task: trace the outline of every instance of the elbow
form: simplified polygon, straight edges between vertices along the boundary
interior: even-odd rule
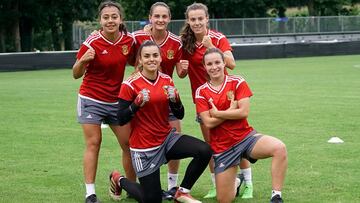
[[[82,76],[77,75],[79,74],[73,73],[73,78],[76,79],[80,78]]]
[[[205,122],[203,121],[204,126],[209,129],[211,129],[215,127],[217,126],[213,123],[211,122]]]
[[[234,69],[236,65],[235,61],[233,61],[229,63],[227,67],[232,70]]]

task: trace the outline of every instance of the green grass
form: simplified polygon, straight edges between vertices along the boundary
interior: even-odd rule
[[[254,94],[251,100],[251,110],[249,121],[260,132],[278,137],[287,145],[289,160],[288,170],[283,195],[286,202],[360,202],[359,190],[360,142],[360,79],[360,55],[353,56],[319,57],[305,58],[237,61],[238,66],[232,74],[242,74],[247,80]],[[77,93],[81,80],[73,80],[70,69],[54,70],[0,73],[0,181],[0,202],[83,202],[84,194],[82,167],[82,158],[84,143],[81,127],[76,120],[76,111]],[[111,170],[117,168],[122,170],[120,163],[120,149],[115,138],[109,129],[105,129],[99,162],[96,190],[102,202],[112,202],[107,196],[108,175]],[[271,160],[260,160],[253,166],[254,198],[250,200],[237,199],[236,202],[250,203],[257,202],[268,202],[271,190],[270,169]],[[194,121],[195,109],[191,101],[188,79],[174,79],[186,108],[186,116],[183,122],[183,131],[201,138],[199,127]],[[209,174],[207,170],[193,188],[192,193],[196,198],[201,198],[211,186]],[[328,144],[327,140],[333,136],[337,136],[345,140],[344,144]],[[180,178],[182,178],[187,161],[182,161]],[[166,166],[162,170],[164,188],[166,185],[165,178]],[[215,200],[201,200],[211,203]],[[126,199],[121,202],[134,202]]]

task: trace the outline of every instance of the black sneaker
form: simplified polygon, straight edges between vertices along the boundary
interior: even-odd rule
[[[283,203],[283,201],[281,197],[279,196],[281,195],[276,194],[278,195],[273,196],[270,201],[270,203]]]
[[[165,191],[163,189],[162,194],[162,199],[165,200],[169,200],[169,201],[174,199],[175,194],[177,190],[177,187],[172,187],[174,188],[169,189],[171,190]]]
[[[98,200],[96,195],[94,194],[93,194],[89,196],[85,199],[85,203],[100,203],[100,200]]]
[[[240,183],[237,188],[236,191],[236,197],[238,197],[240,192],[240,188],[242,184],[244,181],[244,175],[242,174],[238,174],[237,177],[238,178],[240,179]]]

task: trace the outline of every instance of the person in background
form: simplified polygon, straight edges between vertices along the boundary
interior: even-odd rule
[[[287,169],[287,153],[285,144],[277,138],[259,133],[249,125],[247,119],[250,109],[250,99],[252,93],[245,80],[239,76],[224,75],[225,63],[223,52],[216,48],[210,48],[205,53],[203,59],[203,63],[209,78],[209,81],[200,86],[196,91],[195,95],[196,103],[196,110],[199,114],[204,124],[210,131],[210,144],[214,154],[217,197],[219,203],[231,203],[235,197],[235,180],[237,167],[243,157],[253,163],[260,159],[264,159],[272,156],[271,170],[272,182],[272,190],[271,203],[283,203],[281,192]]]
[[[77,109],[78,115],[78,121],[82,127],[86,146],[85,147],[83,166],[84,172],[86,192],[85,202],[100,202],[95,192],[95,180],[97,168],[99,152],[102,139],[101,123],[103,122],[108,124],[115,135],[123,151],[123,164],[126,175],[130,178],[136,176],[131,164],[130,152],[123,136],[130,133],[125,131],[131,129],[127,126],[120,126],[117,116],[118,104],[118,95],[123,78],[126,64],[134,42],[133,38],[127,31],[123,22],[124,18],[124,14],[120,4],[111,1],[107,1],[99,4],[99,21],[102,29],[97,33],[88,37],[79,49],[76,62],[73,66],[73,77],[77,79],[84,76],[79,92]]]
[[[169,111],[169,105],[175,117],[182,119],[184,115],[184,108],[180,99],[178,92],[174,86],[171,77],[159,71],[162,59],[160,49],[155,42],[149,40],[143,42],[138,51],[138,72],[134,74],[124,81],[119,94],[119,106],[118,117],[122,126],[131,121],[132,125],[132,130],[129,141],[132,160],[140,184],[129,180],[121,175],[118,171],[113,171],[110,175],[110,191],[113,191],[113,196],[120,198],[121,190],[124,189],[139,202],[144,203],[158,203],[162,202],[162,196],[160,176],[160,166],[171,160],[193,157],[187,168],[182,182],[177,190],[174,198],[177,202],[196,203],[201,203],[190,195],[190,191],[193,186],[205,169],[211,157],[212,152],[208,144],[198,139],[188,135],[180,135],[176,130],[171,128],[168,121]]]
[[[193,102],[195,103],[195,93],[196,89],[207,81],[207,76],[206,71],[202,63],[202,59],[204,54],[207,49],[215,47],[221,50],[224,54],[225,65],[231,70],[235,68],[235,61],[232,53],[232,49],[226,37],[221,33],[217,31],[209,29],[208,25],[209,21],[208,7],[201,3],[193,3],[187,7],[185,14],[186,20],[184,27],[182,28],[180,36],[183,44],[183,53],[182,58],[189,61],[188,74],[191,85]],[[253,198],[253,187],[251,177],[252,177],[250,164],[247,160],[243,160],[240,165],[241,171],[241,176],[239,173],[238,177],[243,177],[245,182],[245,186],[240,197],[244,198]],[[216,197],[215,178],[212,159],[209,165],[212,182],[214,187],[206,194],[204,198],[212,198]],[[198,121],[205,141],[209,143],[209,129],[204,125],[199,116],[197,116],[197,123]],[[227,74],[226,68],[224,71]]]

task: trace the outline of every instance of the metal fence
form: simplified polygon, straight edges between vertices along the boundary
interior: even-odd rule
[[[255,37],[266,36],[296,35],[319,34],[324,34],[339,33],[343,34],[352,33],[360,33],[360,16],[323,16],[321,17],[300,17],[278,18],[249,18],[227,19],[209,19],[210,28],[220,31],[228,37],[247,37],[251,36]],[[73,25],[73,34],[74,48],[78,48],[80,45],[92,31],[99,28],[98,22],[75,22]],[[147,21],[127,21],[126,25],[129,31],[132,32],[141,29],[146,25]],[[171,32],[178,34],[184,24],[184,20],[172,20],[168,27]]]

